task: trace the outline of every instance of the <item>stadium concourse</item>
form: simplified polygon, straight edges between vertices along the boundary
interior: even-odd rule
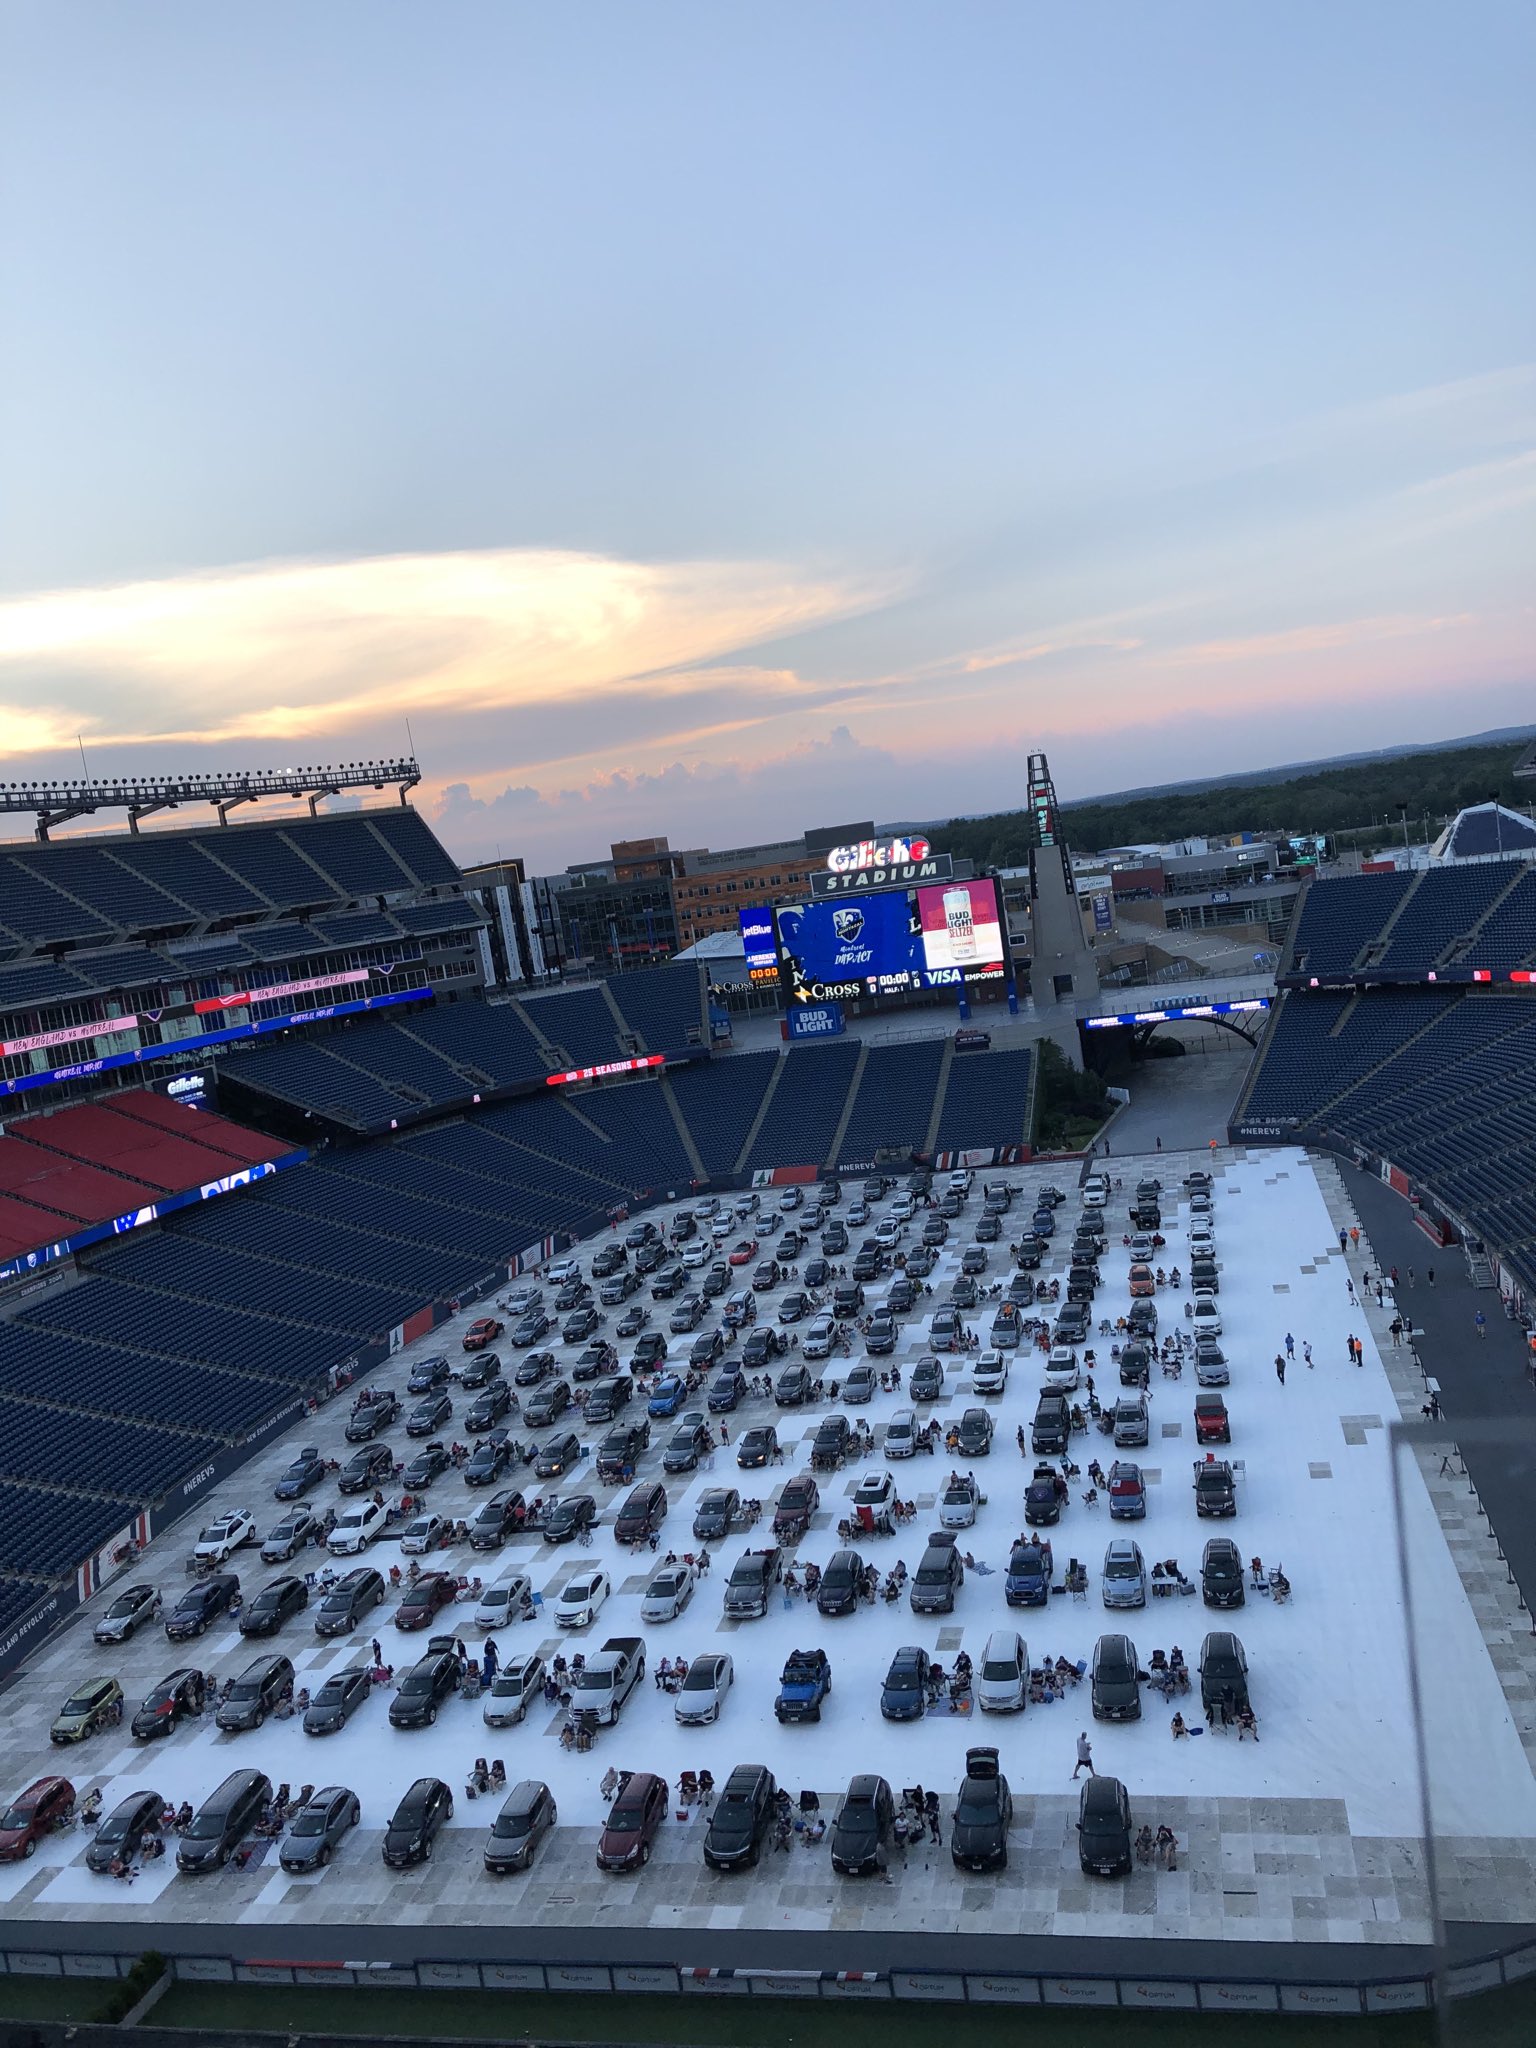
[[[479,1704],[449,1696],[434,1726],[407,1733],[387,1721],[394,1688],[427,1641],[392,1626],[398,1593],[342,1639],[321,1640],[300,1612],[275,1640],[312,1693],[329,1672],[372,1661],[375,1635],[394,1674],[338,1734],[311,1738],[295,1717],[227,1736],[204,1714],[142,1748],[110,1728],[61,1753],[47,1733],[65,1698],[99,1672],[120,1679],[130,1715],[170,1667],[194,1661],[224,1680],[257,1654],[225,1616],[185,1650],[152,1624],[117,1649],[90,1642],[104,1597],[38,1651],[9,1693],[0,1753],[8,1792],[60,1767],[110,1807],[136,1788],[196,1806],[233,1769],[356,1790],[362,1821],[316,1877],[287,1876],[264,1838],[244,1866],[178,1877],[173,1851],[124,1882],[88,1871],[78,1829],[44,1838],[33,1860],[0,1868],[0,1946],[36,1947],[45,1926],[77,1946],[154,1944],[188,1957],[561,1959],[956,1968],[1112,1970],[1119,1949],[1159,1974],[1381,1976],[1424,1969],[1431,1934],[1386,1432],[1413,1390],[1356,1305],[1360,1255],[1345,1259],[1333,1171],[1288,1148],[1117,1160],[1095,1319],[1127,1313],[1132,1182],[1148,1166],[1164,1181],[1159,1260],[1188,1262],[1188,1170],[1211,1166],[1237,1520],[1197,1519],[1194,1368],[1150,1382],[1145,1521],[1119,1521],[1086,1500],[1088,1460],[1114,1456],[1105,1437],[1073,1435],[1077,1474],[1053,1542],[1058,1583],[1070,1557],[1087,1566],[1086,1592],[1010,1608],[1003,1587],[1035,1457],[1020,1458],[1042,1384],[1043,1352],[1013,1351],[1001,1393],[977,1391],[978,1353],[947,1354],[943,1392],[916,1407],[948,1428],[984,1408],[995,1433],[989,1452],[890,1460],[888,1436],[974,1235],[983,1196],[979,1176],[895,1345],[902,1386],[851,1408],[831,1388],[862,1355],[815,1367],[828,1384],[803,1408],[753,1396],[709,1425],[717,1442],[698,1469],[669,1478],[658,1554],[615,1542],[614,1509],[629,1489],[596,1483],[588,1423],[575,1488],[599,1498],[592,1544],[558,1549],[529,1532],[485,1553],[454,1547],[425,1561],[494,1584],[525,1572],[540,1598],[532,1618],[496,1630],[501,1664],[643,1637],[650,1673],[590,1752],[562,1746],[560,1708],[540,1701],[521,1726],[486,1728]],[[1424,1481],[1410,1468],[1404,1493],[1408,1558],[1429,1628],[1421,1677],[1444,1883],[1485,1948],[1516,1937],[1536,1880],[1536,1785],[1502,1681],[1519,1653],[1491,1655]],[[983,1499],[956,1541],[972,1559],[950,1615],[924,1616],[882,1598],[834,1620],[775,1585],[763,1619],[727,1619],[721,1595],[741,1553],[768,1543],[773,1505],[833,1411],[870,1425],[871,1444],[821,1479],[822,1502],[791,1558],[826,1566],[865,1472],[888,1472],[917,1513],[893,1534],[854,1539],[878,1574],[916,1566],[952,1467],[974,1472]],[[1101,1635],[1129,1632],[1142,1670],[1177,1643],[1193,1669],[1208,1630],[1234,1628],[1245,1647],[1258,1741],[1211,1725],[1199,1692],[1168,1703],[1143,1682],[1138,1722],[1097,1721],[1086,1677],[1057,1701],[994,1717],[936,1707],[906,1726],[881,1719],[881,1685],[896,1650],[918,1644],[950,1670],[963,1649],[979,1673],[988,1636],[1011,1627],[1026,1636],[1031,1662],[1089,1667]],[[718,1788],[738,1762],[767,1764],[798,1805],[812,1791],[829,1821],[855,1771],[938,1791],[941,1839],[891,1853],[888,1885],[833,1877],[825,1842],[765,1853],[755,1871],[719,1876],[700,1857],[708,1816],[679,1806],[681,1773],[709,1769]],[[1105,1609],[1105,1545],[1123,1535],[1198,1582],[1205,1538],[1227,1534],[1291,1582],[1287,1603],[1253,1590],[1234,1614],[1173,1593],[1130,1613]],[[1073,1760],[1084,1729],[1097,1767],[1127,1786],[1134,1823],[1173,1828],[1179,1861],[1106,1882],[1079,1871]],[[488,1877],[481,1854],[499,1799],[464,1796],[477,1756],[550,1786],[559,1816],[526,1875]],[[948,1841],[967,1747],[995,1742],[1014,1797],[1006,1868],[987,1878],[953,1868]],[[668,1551],[698,1553],[690,1525],[706,1489],[733,1485],[765,1502],[760,1527],[708,1545],[712,1566],[674,1622],[642,1624],[644,1588]],[[649,1867],[614,1878],[593,1867],[609,1768],[659,1772],[671,1789]],[[280,1517],[271,1488],[305,1442],[343,1459],[344,1398],[287,1433],[200,1503],[202,1520],[249,1506],[263,1532]],[[430,1863],[394,1873],[379,1854],[394,1802],[423,1773],[446,1780],[457,1807]],[[684,1730],[654,1678],[661,1659],[724,1652],[736,1673],[717,1724]],[[785,1727],[771,1713],[786,1655],[823,1647],[834,1679],[820,1722]],[[1061,1172],[1041,1163],[986,1174],[1019,1192],[981,1281],[1006,1281],[1034,1194]],[[192,1529],[155,1540],[133,1571],[171,1607],[185,1590]],[[779,1192],[767,1190],[721,1241],[759,1240],[724,1299],[739,1302],[776,1233]],[[557,1631],[551,1616],[569,1581],[599,1567],[613,1587],[590,1627]],[[369,1377],[398,1391],[425,1354],[464,1364],[462,1315]],[[1067,1186],[1039,1277],[1063,1279],[1082,1193]],[[736,1467],[743,1432],[776,1422],[785,1460],[758,1473]],[[428,1509],[457,1519],[486,1500],[450,1469],[426,1496]],[[900,1225],[887,1194],[868,1223],[895,1222],[897,1250],[916,1245],[929,1212]],[[784,1278],[756,1292],[757,1327],[777,1326],[787,1286]],[[1156,1292],[1162,1334],[1187,1330],[1180,1287]],[[460,1602],[438,1621],[479,1656],[483,1637]],[[1120,1395],[1108,1337],[1091,1335],[1104,1400]],[[657,1478],[675,1422],[658,1421],[639,1476]],[[246,1550],[235,1559],[247,1600],[270,1576]],[[381,1570],[399,1561],[397,1524],[367,1555]],[[1296,1353],[1282,1382],[1271,1362],[1291,1332]],[[444,1433],[464,1435],[464,1392]],[[669,1298],[644,1327],[667,1329]],[[332,1504],[333,1479],[308,1504]]]

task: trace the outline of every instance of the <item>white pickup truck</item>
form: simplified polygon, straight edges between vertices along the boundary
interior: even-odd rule
[[[574,1676],[571,1714],[593,1713],[601,1725],[616,1725],[622,1706],[645,1674],[645,1645],[641,1638],[609,1638]]]

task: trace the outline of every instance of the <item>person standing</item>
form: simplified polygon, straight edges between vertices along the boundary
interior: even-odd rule
[[[1096,1775],[1092,1759],[1090,1743],[1086,1731],[1081,1731],[1077,1740],[1076,1751],[1076,1763],[1071,1780],[1076,1781],[1080,1773],[1085,1769],[1091,1777]]]
[[[1313,1365],[1312,1348],[1309,1340],[1304,1342],[1303,1349],[1304,1362],[1308,1369],[1313,1369]]]
[[[1347,1338],[1347,1350],[1351,1363],[1356,1363],[1356,1339],[1352,1331]]]
[[[1295,1342],[1293,1334],[1287,1331],[1284,1342],[1287,1361],[1294,1360],[1295,1350]]]
[[[1427,1284],[1432,1288],[1435,1283],[1435,1274],[1434,1269],[1431,1265],[1426,1271]]]
[[[1282,1353],[1277,1353],[1275,1357],[1275,1369],[1278,1382],[1283,1387],[1285,1382],[1286,1360]]]
[[[1349,1234],[1351,1242],[1356,1250],[1358,1250],[1360,1235],[1359,1227],[1356,1225],[1350,1227]]]
[[[1486,1321],[1483,1310],[1477,1309],[1475,1316],[1475,1326],[1479,1339],[1484,1339],[1486,1335]]]
[[[1347,1254],[1348,1248],[1348,1237],[1345,1228],[1340,1227],[1338,1234],[1341,1254]]]

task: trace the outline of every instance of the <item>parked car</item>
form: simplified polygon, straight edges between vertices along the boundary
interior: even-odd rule
[[[599,1837],[596,1855],[598,1869],[611,1872],[622,1872],[644,1866],[650,1859],[651,1847],[665,1818],[669,1803],[669,1789],[666,1781],[647,1771],[636,1771],[620,1787]]]
[[[136,1741],[158,1740],[169,1736],[182,1721],[199,1717],[205,1709],[205,1680],[201,1669],[183,1667],[173,1671],[144,1697],[130,1724],[130,1732]]]
[[[361,1809],[357,1796],[347,1787],[327,1786],[313,1793],[296,1815],[279,1850],[279,1863],[284,1871],[301,1875],[327,1866],[348,1832],[360,1821]]]
[[[975,1684],[975,1696],[978,1709],[984,1712],[1022,1712],[1026,1705],[1030,1672],[1029,1653],[1023,1638],[1013,1628],[993,1631],[987,1638]]]
[[[956,1596],[964,1580],[964,1567],[952,1533],[938,1532],[930,1537],[910,1586],[909,1604],[913,1613],[947,1613],[953,1611]]]
[[[257,1541],[254,1518],[249,1509],[240,1509],[220,1517],[200,1531],[192,1554],[194,1563],[205,1568],[223,1566],[240,1548]]]
[[[717,1541],[729,1534],[739,1520],[741,1509],[741,1498],[737,1489],[732,1487],[713,1487],[707,1489],[700,1498],[693,1521],[692,1533],[699,1541]]]
[[[747,1382],[744,1374],[737,1366],[727,1365],[721,1369],[711,1383],[707,1398],[708,1412],[719,1414],[733,1411],[747,1394]]]
[[[103,1817],[94,1831],[86,1852],[86,1867],[96,1874],[109,1874],[115,1861],[132,1865],[150,1837],[159,1837],[164,1801],[158,1792],[140,1789],[131,1793],[114,1805]]]
[[[241,1589],[238,1577],[230,1573],[216,1573],[185,1591],[164,1624],[168,1640],[181,1641],[204,1634],[209,1624],[227,1611],[231,1602]]]
[[[395,1628],[409,1632],[428,1628],[442,1610],[454,1601],[456,1589],[455,1579],[448,1572],[429,1572],[421,1575],[414,1585],[406,1589],[394,1617]]]
[[[309,1588],[303,1576],[291,1575],[273,1580],[242,1606],[238,1627],[241,1636],[268,1636],[276,1633],[288,1619],[306,1609],[309,1603]]]
[[[675,1721],[683,1725],[700,1725],[717,1721],[734,1680],[733,1662],[729,1655],[722,1653],[707,1653],[695,1657],[689,1665],[686,1678],[674,1698]]]
[[[452,1465],[451,1454],[445,1442],[435,1439],[419,1450],[406,1466],[402,1480],[403,1489],[412,1496],[425,1492],[441,1477],[450,1470]]]
[[[923,1646],[910,1645],[898,1648],[892,1658],[880,1693],[880,1709],[883,1719],[900,1722],[922,1718],[926,1708],[931,1658]]]
[[[429,1438],[453,1416],[453,1401],[445,1389],[438,1389],[418,1402],[407,1417],[406,1435],[415,1438]]]
[[[1107,1486],[1110,1515],[1116,1519],[1143,1519],[1146,1512],[1146,1487],[1140,1467],[1135,1462],[1115,1460],[1110,1467]]]
[[[1228,1537],[1211,1537],[1205,1545],[1201,1565],[1201,1589],[1205,1606],[1217,1608],[1236,1608],[1244,1605],[1246,1596],[1243,1562],[1236,1543]]]
[[[483,1588],[471,1619],[475,1627],[489,1633],[508,1628],[514,1623],[532,1617],[534,1610],[531,1580],[526,1573],[518,1572],[505,1582]]]
[[[272,1800],[273,1787],[265,1774],[252,1768],[233,1772],[199,1805],[177,1846],[176,1867],[184,1874],[199,1874],[225,1866],[241,1842],[253,1831]]]
[[[1127,1537],[1119,1537],[1111,1540],[1106,1549],[1101,1579],[1102,1602],[1106,1608],[1138,1608],[1146,1605],[1147,1583],[1144,1563],[1139,1544]]]
[[[400,1800],[388,1825],[382,1846],[383,1861],[390,1868],[404,1868],[430,1859],[437,1836],[452,1817],[454,1806],[451,1790],[440,1778],[424,1777],[415,1781]]]
[[[1247,1658],[1241,1640],[1228,1629],[1208,1633],[1201,1647],[1198,1663],[1202,1707],[1209,1713],[1220,1711],[1231,1717],[1250,1707]]]
[[[430,1651],[405,1672],[391,1701],[388,1713],[389,1726],[399,1730],[416,1729],[435,1724],[440,1707],[458,1690],[461,1682],[458,1660],[451,1650]]]
[[[289,1502],[299,1499],[323,1482],[326,1476],[326,1463],[317,1446],[306,1446],[285,1470],[274,1486],[274,1498],[280,1502]]]
[[[951,1833],[951,1857],[957,1868],[981,1873],[1005,1868],[1008,1861],[1007,1835],[1012,1816],[1011,1794],[1007,1779],[1001,1772],[997,1748],[977,1747],[966,1750],[966,1775],[959,1789]]]
[[[1133,1642],[1125,1634],[1105,1634],[1097,1639],[1091,1664],[1090,1685],[1091,1709],[1095,1719],[1112,1721],[1140,1720],[1141,1710],[1137,1653]]]
[[[511,1653],[495,1674],[482,1708],[482,1717],[486,1726],[496,1728],[518,1726],[525,1720],[530,1707],[541,1702],[546,1669],[543,1657],[533,1652]]]
[[[92,1638],[99,1644],[115,1644],[130,1640],[143,1622],[153,1620],[161,1611],[161,1596],[157,1588],[142,1583],[122,1589],[114,1598],[95,1624]]]
[[[825,1651],[818,1647],[808,1650],[792,1649],[781,1672],[779,1692],[774,1705],[775,1716],[781,1724],[820,1720],[824,1703],[832,1689],[831,1665]]]
[[[272,1563],[287,1561],[315,1539],[322,1526],[320,1519],[310,1509],[301,1506],[292,1509],[268,1531],[261,1544],[259,1554],[263,1562]],[[387,1447],[379,1447],[387,1458]]]
[[[352,1632],[385,1597],[386,1587],[382,1574],[370,1567],[360,1566],[350,1571],[322,1594],[314,1623],[316,1635],[328,1637]]]
[[[648,1481],[636,1486],[618,1510],[613,1527],[614,1539],[627,1546],[643,1542],[662,1526],[668,1512],[668,1497],[665,1489],[658,1481]]]
[[[777,1815],[777,1786],[773,1773],[761,1764],[735,1766],[719,1792],[709,1818],[701,1851],[708,1868],[725,1871],[754,1866],[758,1862],[763,1842]]]
[[[1123,1398],[1114,1405],[1112,1441],[1117,1448],[1145,1447],[1149,1440],[1149,1416],[1145,1400],[1140,1398]]]
[[[913,1369],[909,1383],[909,1392],[914,1402],[932,1402],[942,1397],[945,1385],[945,1369],[943,1363],[937,1356],[923,1355]]]
[[[358,1665],[328,1674],[314,1694],[303,1718],[303,1728],[306,1735],[321,1736],[340,1731],[368,1699],[372,1691],[372,1672],[367,1665]]]
[[[1010,1606],[1045,1606],[1049,1601],[1053,1571],[1053,1556],[1051,1544],[1037,1538],[1016,1542],[1011,1551],[1004,1589],[1006,1602]]]
[[[611,1586],[607,1572],[597,1567],[580,1569],[569,1581],[557,1601],[554,1613],[555,1625],[563,1630],[589,1626],[609,1596]]]
[[[894,1837],[895,1803],[889,1781],[875,1774],[858,1774],[851,1779],[828,1836],[832,1865],[837,1874],[854,1876],[874,1874],[885,1868]]]
[[[1122,1781],[1107,1774],[1094,1774],[1084,1781],[1080,1789],[1077,1825],[1080,1867],[1085,1874],[1108,1876],[1129,1875],[1133,1866],[1131,1805]]]
[[[529,1869],[540,1841],[558,1822],[557,1804],[547,1784],[540,1780],[528,1779],[519,1781],[508,1794],[490,1830],[483,1851],[483,1867],[493,1875]]]
[[[74,1686],[50,1726],[50,1740],[56,1747],[81,1742],[105,1728],[120,1724],[123,1712],[123,1693],[119,1682],[114,1676],[95,1676]]]
[[[893,1415],[887,1424],[883,1441],[883,1451],[886,1459],[904,1459],[913,1455],[918,1447],[918,1428],[915,1415],[911,1409],[904,1409]]]
[[[579,1465],[582,1453],[580,1438],[572,1431],[564,1431],[552,1437],[539,1449],[534,1462],[534,1473],[541,1479],[557,1478]]]
[[[1232,1517],[1237,1512],[1233,1469],[1229,1461],[1215,1458],[1214,1454],[1208,1452],[1203,1461],[1196,1466],[1194,1486],[1197,1515],[1203,1518]]]

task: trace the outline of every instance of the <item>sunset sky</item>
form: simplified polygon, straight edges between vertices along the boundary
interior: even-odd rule
[[[720,846],[853,816],[908,821],[1020,803],[1026,750],[1046,746],[1064,796],[1536,720],[1536,278],[1530,243],[1536,19],[1525,4],[1085,4],[511,4],[10,0],[0,26],[0,744],[6,777],[79,773],[78,734],[96,774],[356,759],[415,744],[428,776],[419,800],[454,852],[556,867],[636,833]]]

